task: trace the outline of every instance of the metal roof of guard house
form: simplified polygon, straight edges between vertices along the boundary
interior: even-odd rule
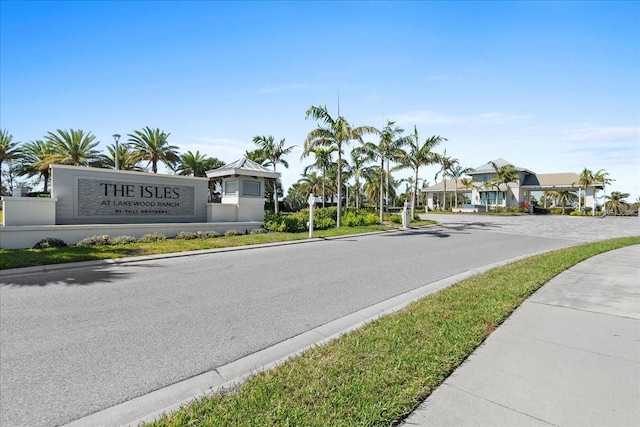
[[[208,178],[220,178],[234,176],[249,176],[276,179],[280,177],[281,173],[272,171],[261,165],[245,157],[216,169],[205,172]]]

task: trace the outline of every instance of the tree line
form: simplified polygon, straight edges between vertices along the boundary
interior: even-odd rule
[[[420,168],[430,165],[438,165],[435,181],[440,177],[444,182],[444,192],[438,202],[443,209],[447,209],[446,179],[455,179],[457,190],[459,181],[468,190],[474,188],[474,182],[465,176],[471,169],[463,167],[458,159],[447,154],[446,148],[441,153],[434,150],[447,139],[437,134],[421,139],[416,125],[409,135],[393,121],[388,120],[381,129],[371,126],[353,127],[344,116],[333,117],[325,106],[312,106],[305,112],[305,119],[314,120],[318,126],[310,131],[303,142],[301,161],[309,158],[313,161],[304,168],[301,178],[288,189],[284,202],[293,210],[306,206],[309,193],[319,197],[323,206],[328,202],[336,205],[338,210],[336,226],[340,226],[341,206],[351,204],[359,209],[364,203],[378,208],[381,222],[392,200],[396,200],[398,187],[404,182],[407,186],[403,199],[410,202],[412,217],[415,213],[420,180],[423,188],[429,186],[428,180],[419,177]],[[106,154],[95,149],[99,143],[91,133],[72,129],[49,132],[41,139],[22,144],[15,142],[7,130],[0,132],[0,192],[9,192],[1,177],[9,178],[9,188],[13,187],[13,179],[17,176],[35,177],[44,183],[44,192],[48,192],[49,166],[54,163],[80,166],[112,168],[117,164],[119,169],[157,172],[160,163],[179,175],[204,176],[206,171],[223,166],[224,162],[214,157],[209,157],[197,151],[180,154],[177,147],[169,143],[170,134],[160,129],[148,127],[129,133],[124,143],[108,145]],[[244,152],[247,158],[276,171],[278,165],[289,167],[286,158],[296,146],[285,146],[285,138],[278,141],[271,135],[257,135],[253,139],[257,149]],[[495,188],[497,201],[501,185],[517,181],[519,171],[512,165],[499,166],[494,164],[495,174],[492,180],[481,185],[486,191]],[[585,168],[575,186],[583,189],[595,182],[608,184],[612,181],[604,170],[593,172]],[[276,180],[267,184],[267,198],[274,201],[274,210],[278,213],[278,199],[285,194]],[[620,210],[629,194],[613,192],[607,199],[613,209]],[[409,168],[411,177],[400,180],[394,179],[392,172]],[[561,194],[551,198],[556,205],[560,199],[574,203],[572,196]],[[454,200],[449,200],[449,205],[458,205],[458,192],[454,191]],[[355,148],[345,152],[350,143],[356,143]],[[10,167],[5,174],[2,170],[4,162]]]

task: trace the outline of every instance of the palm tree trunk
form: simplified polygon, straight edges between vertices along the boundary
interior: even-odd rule
[[[458,180],[456,177],[455,182],[455,205],[456,209],[458,205],[458,194],[457,190],[458,184]]]
[[[416,199],[417,195],[418,172],[418,168],[416,168],[415,173],[415,178],[413,188],[412,200],[411,207],[411,218],[413,221],[413,219],[415,215]]]
[[[338,178],[337,199],[338,197],[337,214],[336,227],[341,227],[341,216],[342,194],[342,172],[341,152],[341,148],[342,147],[338,146]]]
[[[443,202],[442,207],[443,205],[443,210],[447,211],[446,210],[446,176],[444,176],[443,179],[444,190],[443,191]]]
[[[386,183],[385,192],[386,197],[385,200],[386,209],[385,210],[388,214],[389,210],[389,159],[387,159],[386,162],[386,167],[387,165],[385,176]]]
[[[274,181],[274,199],[275,213],[277,216],[279,212],[278,199],[278,195],[277,178],[275,178]],[[276,168],[275,161],[273,167],[274,173],[276,172]]]
[[[323,173],[322,186],[322,207],[325,208],[325,202],[326,198],[325,191],[325,176]]]
[[[48,173],[43,173],[42,175],[44,182],[44,193],[47,193],[48,191],[48,185],[49,177],[49,173],[47,172]]]
[[[381,164],[380,186],[380,222],[382,223],[384,218],[383,217],[383,208],[384,186],[384,159],[382,159]]]

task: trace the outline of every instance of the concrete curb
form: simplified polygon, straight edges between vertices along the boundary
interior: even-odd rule
[[[99,266],[120,265],[130,263],[141,262],[151,260],[176,258],[216,253],[258,249],[287,245],[302,244],[328,240],[335,240],[354,237],[406,231],[402,229],[396,229],[392,230],[385,230],[339,236],[321,237],[316,237],[309,239],[278,242],[259,244],[254,244],[232,247],[196,250],[170,253],[129,257],[75,262],[34,266],[0,270],[0,278],[9,278],[17,276],[21,276],[46,273],[56,271],[94,266]],[[416,229],[433,226],[431,225],[414,228]]]

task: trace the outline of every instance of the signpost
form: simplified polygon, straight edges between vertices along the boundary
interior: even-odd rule
[[[313,232],[314,226],[313,221],[314,217],[315,197],[313,193],[310,193],[308,200],[309,208],[309,238],[313,238]]]

